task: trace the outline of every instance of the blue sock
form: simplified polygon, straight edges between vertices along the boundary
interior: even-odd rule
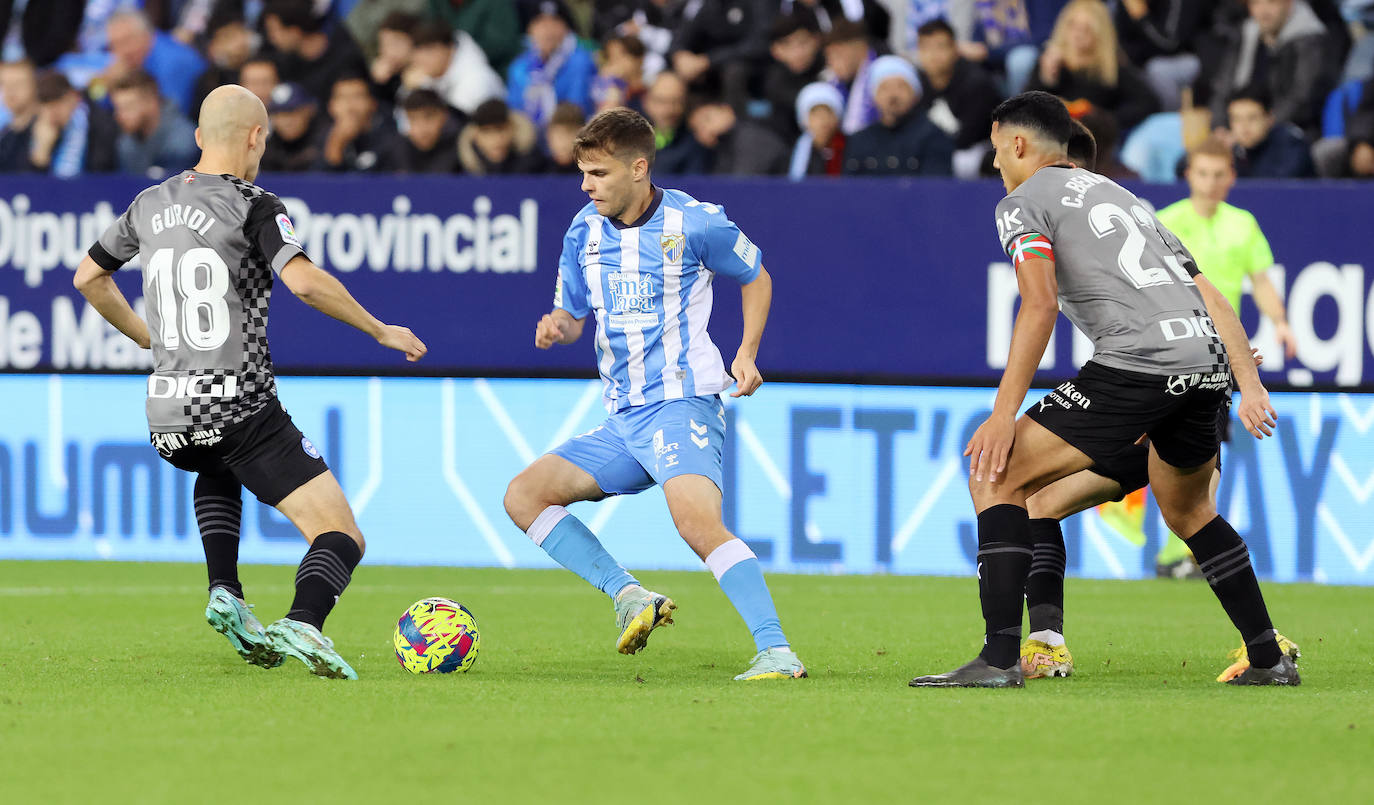
[[[561,506],[550,506],[541,513],[527,531],[528,536],[557,562],[613,598],[623,587],[639,584],[604,548],[596,537],[583,523]]]
[[[719,546],[705,560],[723,590],[751,631],[758,651],[776,647],[788,647],[788,642],[782,630],[776,610],[762,573],[761,566],[754,553],[743,541],[735,538]]]

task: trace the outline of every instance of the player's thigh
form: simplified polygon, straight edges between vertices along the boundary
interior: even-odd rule
[[[734,538],[723,525],[721,512],[722,500],[721,490],[711,478],[697,474],[681,474],[668,479],[663,485],[664,494],[675,526],[688,545],[703,559],[719,546]]]
[[[538,458],[512,480],[508,486],[504,502],[508,514],[519,528],[526,529],[542,511],[550,506],[565,506],[575,502],[600,500],[606,496],[591,473],[559,455],[549,453]]]
[[[1046,518],[1059,520],[1106,502],[1120,499],[1125,491],[1117,481],[1099,474],[1093,469],[1086,469],[1074,473],[1051,483],[1036,492],[1027,499],[1027,508],[1031,518]]]
[[[1194,467],[1178,467],[1163,459],[1152,442],[1150,450],[1149,463],[1150,485],[1165,521],[1172,531],[1187,540],[1217,515],[1212,494],[1212,483],[1217,463],[1215,455],[1204,463]]]
[[[347,534],[361,546],[365,543],[344,493],[333,474],[327,470],[298,487],[274,506],[297,527],[309,543],[319,534],[335,531]]]
[[[1003,478],[994,483],[990,480],[978,481],[971,477],[969,484],[977,512],[1000,504],[1026,505],[1026,499],[1050,483],[1092,466],[1093,461],[1076,447],[1030,418],[1023,416],[1017,420],[1015,441]]]

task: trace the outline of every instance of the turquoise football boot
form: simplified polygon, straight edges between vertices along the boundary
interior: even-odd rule
[[[211,590],[205,614],[208,623],[218,632],[224,635],[238,654],[249,663],[266,668],[273,668],[282,664],[282,655],[270,648],[263,626],[251,611],[252,607],[224,587],[216,586]]]
[[[303,662],[315,675],[328,678],[357,680],[357,674],[334,648],[332,641],[312,625],[284,617],[266,628],[267,639],[272,649],[280,654],[292,656]]]
[[[757,681],[775,679],[793,679],[806,678],[808,674],[804,666],[796,654],[789,648],[774,647],[763,650],[756,654],[748,670],[734,677],[735,681]]]

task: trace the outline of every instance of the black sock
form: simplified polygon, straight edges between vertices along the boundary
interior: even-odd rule
[[[1027,509],[1009,504],[1000,504],[991,507],[978,515],[978,561],[979,591],[985,625],[985,644],[980,654],[990,665],[999,668],[1009,668],[1018,662],[1026,581],[1033,554]]]
[[[1194,535],[1185,541],[1216,596],[1244,640],[1252,665],[1259,668],[1271,668],[1279,662],[1281,655],[1274,630],[1244,541],[1222,516],[1218,515]]]
[[[197,477],[194,487],[194,510],[203,545],[210,588],[222,586],[241,599],[245,596],[238,576],[237,560],[239,547],[242,504],[241,485],[231,474],[215,475],[201,473]]]
[[[362,552],[357,542],[343,532],[326,532],[316,537],[301,562],[295,579],[296,593],[291,608],[286,617],[313,625],[318,629],[322,629],[324,621],[351,579],[351,573],[361,560]]]
[[[1063,634],[1064,579],[1066,568],[1066,552],[1060,521],[1050,518],[1038,518],[1029,520],[1030,532],[1033,544],[1033,557],[1026,583],[1026,601],[1031,632],[1048,630]]]

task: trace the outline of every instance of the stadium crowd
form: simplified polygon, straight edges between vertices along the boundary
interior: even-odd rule
[[[1241,178],[1374,177],[1374,35],[1374,0],[0,0],[0,172],[40,172],[66,178],[99,171],[162,177],[195,162],[194,120],[202,98],[222,83],[239,83],[260,96],[274,128],[263,170],[496,174],[573,173],[572,139],[589,114],[622,104],[643,112],[655,126],[659,145],[656,174],[993,176],[988,140],[991,110],[1000,100],[1027,88],[1058,94],[1098,139],[1099,170],[1114,178],[1174,181],[1189,149],[1212,137],[1232,149]]]

